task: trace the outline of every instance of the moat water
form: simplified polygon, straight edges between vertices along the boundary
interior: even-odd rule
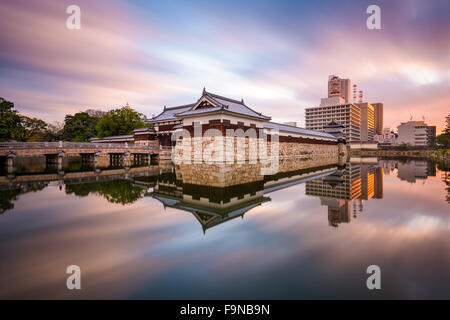
[[[374,299],[385,298],[450,298],[450,175],[443,166],[426,160],[398,159],[357,159],[342,165],[321,165],[316,168],[292,170],[271,176],[260,176],[231,168],[220,172],[240,172],[223,177],[207,168],[203,171],[174,167],[169,164],[155,164],[125,168],[119,167],[96,170],[84,164],[67,164],[64,170],[23,163],[14,173],[3,171],[0,177],[0,299],[32,298],[197,299],[298,299],[321,298],[341,299],[352,298]],[[81,268],[81,290],[68,290],[66,286],[66,268],[75,264]],[[369,265],[378,265],[381,271],[381,290],[369,290],[366,283]],[[209,182],[208,175],[218,178],[222,185]],[[201,177],[193,179],[197,171]]]

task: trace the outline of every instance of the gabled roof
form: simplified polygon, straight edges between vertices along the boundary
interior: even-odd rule
[[[147,122],[155,122],[160,121],[175,120],[176,118],[175,114],[181,112],[186,111],[192,108],[195,104],[195,103],[191,104],[173,107],[164,107],[164,108],[163,112],[156,116],[151,119],[147,120]]]
[[[296,133],[294,134],[300,134],[321,138],[326,138],[336,140],[336,137],[330,134],[322,132],[315,131],[289,125],[282,124],[273,122],[265,122],[264,124],[264,128],[271,129],[276,129],[280,131]]]
[[[203,94],[197,102],[191,109],[179,112],[176,115],[181,117],[186,116],[208,113],[219,111],[223,111],[245,116],[256,118],[267,121],[271,119],[271,118],[253,110],[250,107],[246,106],[243,100],[240,101],[225,97],[212,93],[203,90]],[[206,100],[210,102],[214,106],[206,108],[196,109],[201,101]]]

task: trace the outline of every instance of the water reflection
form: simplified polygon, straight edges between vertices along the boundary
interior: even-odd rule
[[[374,263],[380,264],[386,278],[382,297],[449,297],[445,281],[450,279],[450,259],[448,243],[449,221],[448,209],[449,175],[430,161],[416,159],[386,159],[353,158],[344,164],[307,162],[291,160],[280,163],[280,171],[274,175],[261,175],[259,165],[190,165],[172,166],[169,162],[142,166],[65,171],[63,175],[44,171],[0,177],[0,209],[6,213],[0,216],[0,253],[4,260],[0,267],[1,280],[0,297],[72,297],[71,292],[65,290],[65,267],[75,262],[80,264],[89,284],[79,296],[89,298],[300,298],[317,297],[321,298],[372,297],[365,287],[365,266]],[[395,271],[399,263],[403,266],[401,274]]]

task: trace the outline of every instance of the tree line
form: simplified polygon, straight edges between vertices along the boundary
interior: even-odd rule
[[[100,117],[92,116],[85,112],[79,112],[72,115],[66,115],[63,123],[58,123],[50,124],[41,119],[29,117],[21,114],[14,108],[14,103],[6,100],[0,97],[0,141],[58,141],[60,140],[78,142],[85,142],[94,137],[101,137],[132,134],[134,129],[142,128],[146,127],[145,121],[147,117],[129,107],[125,107],[112,110]]]
[[[440,145],[446,146],[446,147],[450,148],[450,114],[446,116],[446,126],[442,134],[438,135],[436,138],[436,142]]]

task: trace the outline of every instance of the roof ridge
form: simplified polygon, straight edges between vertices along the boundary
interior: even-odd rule
[[[190,103],[192,104],[188,104],[179,106],[170,107],[166,107],[166,110],[169,110],[182,108],[192,106],[196,104],[194,103]]]
[[[241,101],[237,100],[223,96],[213,93],[206,91],[205,90],[206,94],[207,94],[211,95],[214,99],[215,98],[226,100],[232,102],[234,102],[239,104],[246,105]]]

